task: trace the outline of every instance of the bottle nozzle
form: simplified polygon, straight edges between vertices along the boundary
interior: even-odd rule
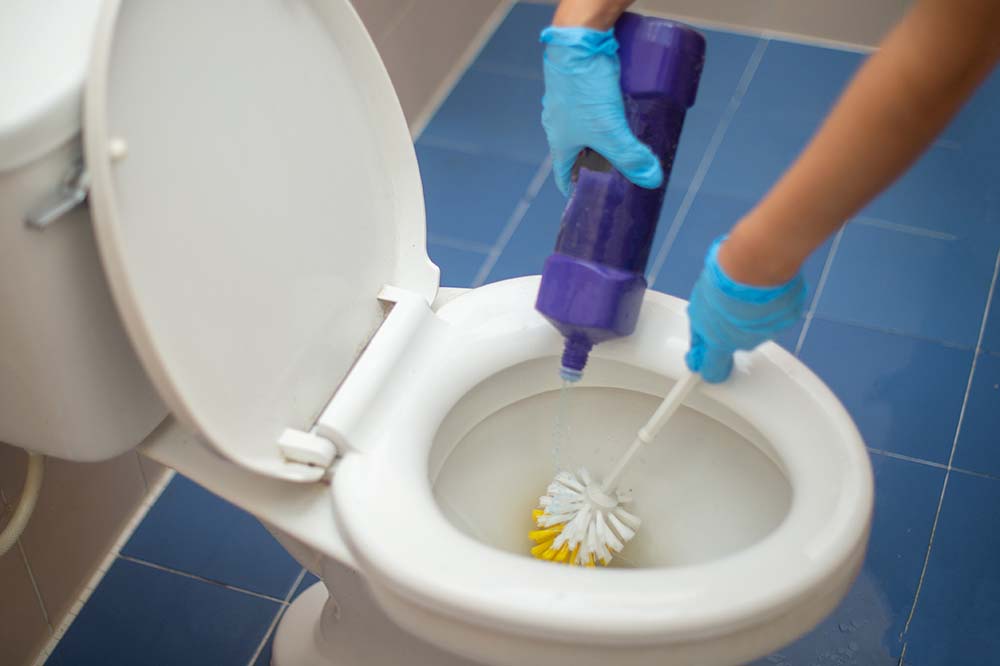
[[[560,372],[560,377],[564,380],[570,382],[577,382],[582,378],[583,370],[586,365],[592,345],[590,341],[584,338],[566,338]]]
[[[582,371],[562,366],[560,369],[560,378],[565,381],[571,383],[577,383],[582,377]]]

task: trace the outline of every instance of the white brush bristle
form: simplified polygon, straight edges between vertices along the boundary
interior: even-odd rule
[[[593,501],[587,488],[600,489],[587,469],[580,469],[576,475],[565,471],[559,472],[539,501],[541,513],[535,518],[540,531],[532,534],[539,544],[531,551],[536,557],[563,563],[590,566],[598,564],[608,565],[634,536],[641,522],[638,517],[624,509],[623,505],[632,501],[629,494],[615,491],[611,497],[617,503],[610,507]]]

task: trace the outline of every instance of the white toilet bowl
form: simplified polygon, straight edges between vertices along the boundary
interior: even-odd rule
[[[817,378],[777,345],[767,345],[745,358],[731,383],[702,387],[622,480],[635,492],[635,510],[644,520],[639,536],[623,552],[624,569],[580,570],[528,558],[530,511],[553,473],[553,424],[557,409],[559,335],[531,308],[538,279],[526,278],[475,289],[444,306],[413,334],[364,414],[365,431],[354,435],[355,448],[337,466],[332,482],[338,528],[379,603],[398,624],[424,639],[485,664],[739,664],[779,647],[807,631],[838,603],[855,577],[865,554],[872,507],[872,477],[864,445],[845,410]],[[686,330],[683,301],[650,292],[636,333],[629,339],[599,346],[581,384],[571,390],[571,436],[558,455],[560,464],[582,464],[597,472],[609,466],[682,369]],[[336,397],[318,423],[321,433],[339,417]]]
[[[328,492],[262,479],[214,457],[192,441],[152,441],[144,451],[261,517],[293,555],[324,580],[318,584],[294,602],[277,630],[274,665],[387,666],[404,662],[413,666],[588,664],[737,666],[793,641],[824,618],[846,594],[865,556],[873,500],[871,471],[864,445],[846,412],[827,388],[792,356],[772,343],[738,359],[736,374],[727,385],[700,387],[622,479],[633,491],[643,526],[614,569],[583,570],[534,560],[527,555],[531,508],[558,463],[604,470],[681,371],[686,319],[682,300],[649,291],[635,335],[597,348],[582,382],[570,392],[570,437],[554,456],[552,430],[559,403],[558,361],[562,340],[531,307],[539,278],[531,276],[467,291],[434,310],[412,298],[398,303],[352,374],[317,423],[317,431],[353,444],[335,464]]]
[[[553,452],[561,337],[533,310],[538,278],[522,278],[440,298],[437,268],[427,260],[421,188],[413,147],[389,79],[348,0],[243,0],[236,2],[104,0],[87,81],[84,131],[91,211],[103,269],[128,336],[157,393],[187,430],[168,420],[142,445],[145,452],[258,516],[299,560],[325,580],[293,603],[277,632],[275,664],[351,666],[594,665],[735,666],[788,642],[811,628],[841,600],[864,558],[872,508],[872,476],[863,442],[841,404],[810,371],[773,343],[744,356],[731,382],[700,388],[625,476],[644,526],[614,568],[588,571],[528,558],[531,507],[559,463],[603,471],[682,370],[687,331],[683,301],[649,292],[634,335],[596,347],[582,383],[569,394],[571,436]],[[50,445],[49,454],[100,459],[122,452],[131,443],[121,436],[111,444]],[[47,231],[24,231],[18,238],[36,247]],[[159,401],[144,400],[143,422],[159,413]]]

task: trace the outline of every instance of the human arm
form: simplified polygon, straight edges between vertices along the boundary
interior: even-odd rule
[[[776,285],[791,279],[808,256],[853,215],[903,173],[933,141],[1000,59],[1000,3],[995,0],[920,0],[883,42],[879,50],[863,65],[808,146],[768,194],[734,228],[719,253],[720,264],[734,280],[756,285]]]
[[[610,29],[631,4],[635,0],[560,0],[552,20],[552,25],[559,27],[584,27],[602,31]]]
[[[804,290],[797,287],[776,298],[754,287],[776,288],[797,282],[800,268],[807,257],[858,210],[901,175],[925,150],[1000,59],[1000,3],[995,0],[920,0],[861,68],[807,147],[769,193],[732,229],[727,239],[710,252],[691,299],[692,345],[687,365],[710,381],[721,381],[729,375],[733,350],[751,349],[794,323],[802,311]]]

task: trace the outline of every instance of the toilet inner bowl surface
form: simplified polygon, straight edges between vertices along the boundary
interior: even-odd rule
[[[560,390],[531,391],[557,367],[554,359],[537,359],[511,368],[485,381],[458,404],[439,429],[431,459],[431,478],[439,507],[455,528],[494,548],[526,556],[531,545],[527,535],[532,526],[530,514],[557,469],[587,468],[600,479],[624,451],[662,398],[648,391],[653,385],[668,390],[671,380],[613,361],[595,358],[584,384],[570,388],[565,410],[560,409]],[[612,565],[624,567],[673,567],[703,563],[746,549],[779,526],[791,506],[791,486],[779,466],[760,448],[732,428],[694,408],[682,407],[651,445],[646,446],[624,475],[620,487],[631,491],[635,500],[630,508],[643,520],[642,528]],[[499,386],[522,386],[522,396],[511,402],[510,390],[502,391],[508,398],[490,409],[488,395]],[[555,426],[561,410],[568,423],[568,434],[556,448]]]

